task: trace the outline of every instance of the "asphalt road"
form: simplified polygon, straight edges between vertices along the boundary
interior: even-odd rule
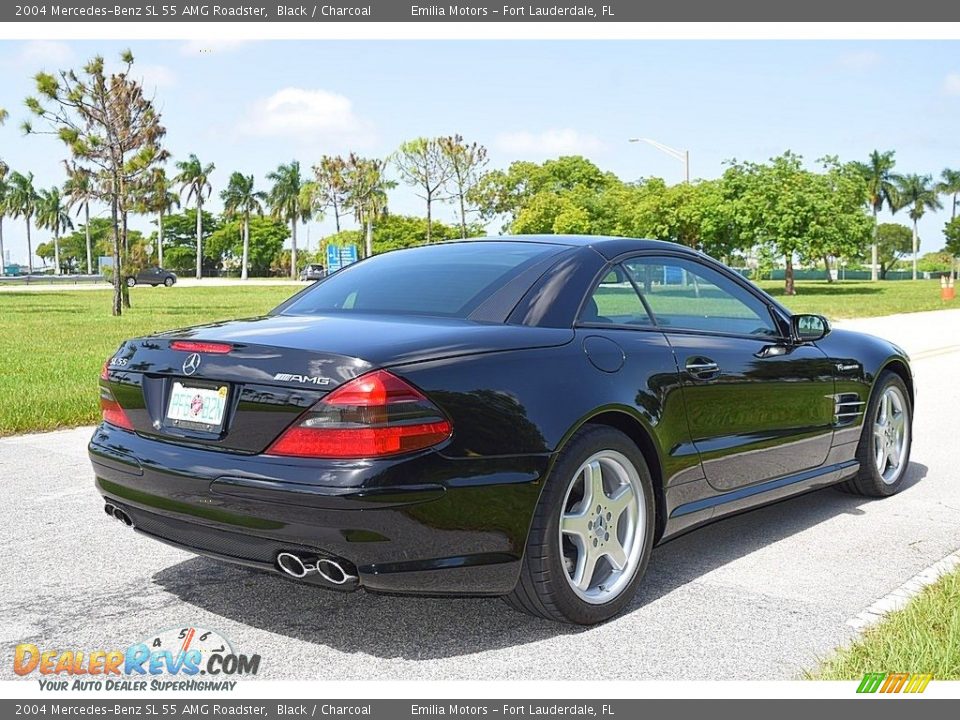
[[[855,634],[846,621],[926,567],[960,547],[960,456],[957,452],[960,351],[960,310],[845,323],[893,338],[914,355],[918,390],[914,451],[905,491],[891,499],[870,502],[827,489],[714,524],[656,549],[640,593],[628,612],[604,626],[579,630],[526,617],[494,599],[447,600],[387,597],[363,593],[346,595],[300,586],[280,578],[202,559],[138,536],[104,515],[84,452],[91,428],[1,439],[0,450],[2,553],[0,639],[0,679],[12,678],[12,650],[20,641],[61,648],[122,648],[158,630],[191,625],[217,630],[233,641],[236,651],[262,655],[261,679],[792,679]]]

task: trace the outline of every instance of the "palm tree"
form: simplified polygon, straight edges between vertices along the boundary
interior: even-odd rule
[[[157,221],[158,231],[157,240],[158,266],[163,267],[164,217],[175,207],[181,206],[179,196],[171,190],[172,184],[163,168],[155,168],[149,179],[143,203],[146,211],[157,213]]]
[[[896,209],[909,208],[909,215],[913,223],[913,279],[917,280],[918,238],[917,224],[927,210],[937,210],[942,208],[937,189],[930,175],[908,174],[899,179],[897,192],[900,201]]]
[[[196,227],[196,278],[200,279],[202,275],[202,211],[204,199],[209,197],[212,191],[209,178],[216,166],[212,163],[204,166],[195,154],[191,154],[187,160],[177,162],[176,167],[180,171],[173,181],[180,183],[180,189],[181,195],[187,191],[186,202],[194,199],[196,203],[197,214]]]
[[[7,212],[7,201],[9,193],[9,186],[6,180],[6,166],[0,163],[0,277],[4,276],[6,264],[3,237],[3,221]]]
[[[942,171],[941,176],[941,180],[937,185],[937,191],[942,194],[952,196],[952,203],[951,220],[955,219],[957,214],[958,198],[960,194],[960,170],[954,170],[947,168]]]
[[[291,223],[291,278],[296,279],[297,275],[297,223],[309,220],[311,215],[310,206],[302,202],[302,181],[299,162],[294,160],[289,163],[279,165],[277,169],[266,176],[273,184],[268,195],[268,201],[273,217]]]
[[[893,212],[898,205],[897,188],[901,177],[893,172],[895,164],[894,151],[881,152],[874,150],[870,155],[867,163],[856,163],[866,182],[868,191],[868,201],[872,209],[874,222],[873,239],[871,250],[871,280],[878,281],[878,247],[877,243],[878,227],[878,214],[885,206]]]
[[[36,209],[37,216],[36,223],[38,228],[47,229],[53,231],[55,275],[61,274],[59,242],[61,232],[73,228],[69,213],[69,208],[59,188],[55,186],[48,190],[40,190],[39,199]]]
[[[76,166],[67,165],[67,171],[68,177],[63,189],[70,209],[76,207],[78,216],[83,211],[86,245],[86,258],[87,274],[92,274],[92,246],[90,222],[90,203],[96,196],[93,173],[89,170]]]
[[[355,218],[365,230],[365,258],[373,254],[373,243],[372,238],[374,221],[384,216],[387,211],[387,190],[396,187],[397,183],[386,179],[385,174],[386,162],[375,159],[365,159],[351,153],[346,164],[347,168],[345,174],[348,191],[348,205],[354,209]]]
[[[234,172],[230,177],[227,188],[221,192],[220,196],[224,203],[224,215],[229,219],[240,217],[243,221],[243,242],[241,279],[245,281],[248,277],[249,237],[249,225],[251,213],[263,214],[263,204],[267,199],[266,194],[260,191],[254,191],[254,175],[246,176],[239,172]]]
[[[31,235],[31,228],[33,216],[36,211],[39,198],[33,184],[34,177],[32,172],[25,175],[18,172],[12,172],[9,178],[9,190],[6,207],[11,216],[17,218],[24,218],[26,226],[26,231],[28,255],[28,273],[33,274],[33,253]]]

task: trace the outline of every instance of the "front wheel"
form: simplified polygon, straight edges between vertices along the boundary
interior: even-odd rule
[[[902,487],[909,462],[912,443],[912,408],[909,391],[899,375],[888,370],[879,375],[865,413],[862,432],[856,455],[860,463],[859,472],[854,478],[840,485],[840,489],[850,493],[873,497],[886,497],[897,493]]]
[[[130,277],[126,278],[126,283],[127,287],[134,287],[136,284],[136,279],[133,277]]]
[[[615,429],[603,426],[589,426],[574,436],[560,455],[548,479],[536,511],[526,547],[519,581],[513,592],[505,599],[513,608],[551,620],[587,625],[602,622],[616,615],[630,602],[645,571],[652,548],[655,523],[655,506],[650,473],[642,454],[631,439]]]
[[[174,284],[174,279],[170,277],[166,277],[163,282],[164,286],[169,288],[170,287]]]

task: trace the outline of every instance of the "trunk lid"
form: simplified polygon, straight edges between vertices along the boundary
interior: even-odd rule
[[[373,316],[294,316],[276,315],[212,324],[163,333],[125,342],[111,360],[108,386],[139,434],[177,443],[202,445],[227,451],[261,453],[292,421],[338,386],[373,369],[455,356],[566,344],[573,338],[572,330],[483,324],[462,320]],[[228,344],[224,353],[174,349],[177,342]]]

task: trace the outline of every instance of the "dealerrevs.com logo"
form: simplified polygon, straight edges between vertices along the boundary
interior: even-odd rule
[[[123,650],[42,649],[35,644],[23,643],[16,646],[14,654],[14,672],[20,676],[38,678],[41,690],[104,690],[113,691],[172,690],[230,691],[237,685],[236,677],[254,676],[259,671],[260,654],[237,654],[229,641],[217,632],[194,627],[170,629],[153,634]]]

